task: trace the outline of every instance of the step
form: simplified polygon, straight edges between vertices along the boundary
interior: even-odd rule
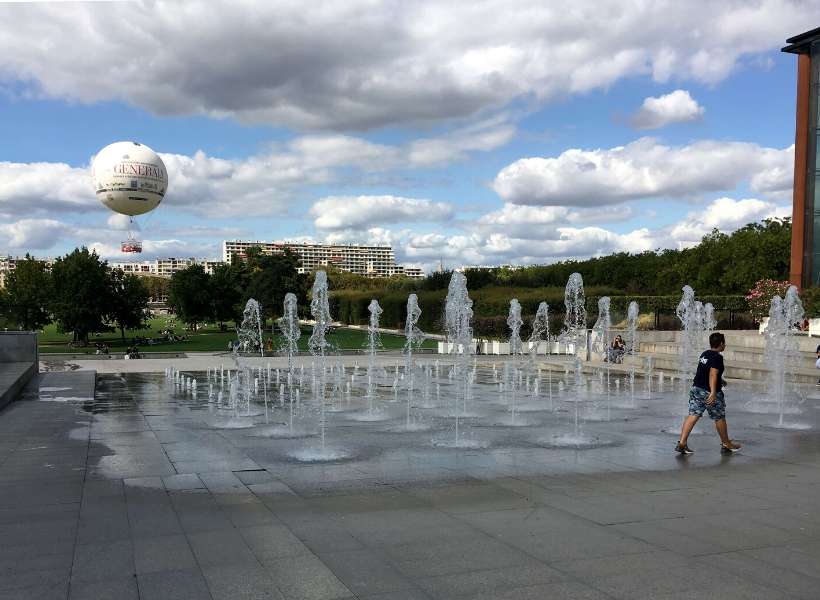
[[[763,381],[769,377],[771,370],[759,362],[732,360],[725,359],[726,375],[731,378],[754,381]],[[645,353],[643,352],[637,355],[624,357],[625,364],[638,366],[645,370],[647,357],[651,357],[654,371],[678,372],[679,364],[677,355]],[[807,365],[789,369],[789,380],[798,383],[816,383],[820,377],[820,373],[810,361]]]
[[[38,366],[36,362],[2,362],[0,365],[0,409],[18,398],[21,392],[32,378],[37,374]]]
[[[757,349],[762,350],[765,346],[765,337],[756,330],[722,330],[727,342],[727,347],[731,349]],[[638,331],[638,344],[649,343],[675,343],[681,340],[682,331]],[[800,351],[814,353],[820,342],[820,337],[809,337],[806,333],[795,333],[795,339]]]
[[[744,348],[730,347],[722,352],[725,360],[732,361],[762,363],[765,361],[764,348]],[[681,351],[681,347],[678,343],[660,342],[643,342],[639,344],[641,354],[663,354],[679,356]],[[816,356],[814,352],[801,352],[801,362],[812,365],[816,361]]]

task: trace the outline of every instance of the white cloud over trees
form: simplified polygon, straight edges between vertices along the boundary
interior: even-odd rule
[[[751,191],[775,195],[790,189],[792,180],[789,174],[793,160],[793,146],[783,149],[762,147],[754,143],[704,140],[684,146],[669,146],[647,136],[624,146],[593,150],[569,149],[554,157],[521,158],[499,171],[492,186],[504,201],[514,204],[540,206],[598,206],[645,198],[697,199],[708,193],[731,191],[743,182],[750,181]]]

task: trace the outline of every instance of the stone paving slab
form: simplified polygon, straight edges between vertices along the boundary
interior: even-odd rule
[[[817,598],[820,581],[820,441],[817,430],[767,434],[741,454],[724,458],[704,450],[685,460],[669,457],[669,438],[646,432],[642,444],[589,451],[540,449],[525,445],[442,452],[416,447],[352,462],[306,465],[279,461],[266,449],[273,441],[203,426],[196,406],[142,396],[129,386],[95,397],[86,374],[65,372],[62,386],[85,401],[59,401],[46,389],[41,400],[14,403],[0,413],[0,484],[0,598],[215,598],[270,598],[286,600],[543,599]]]

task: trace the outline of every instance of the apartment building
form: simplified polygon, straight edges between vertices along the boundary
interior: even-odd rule
[[[205,259],[169,257],[155,260],[122,262],[118,261],[109,263],[111,268],[121,269],[124,272],[138,275],[149,276],[169,277],[178,271],[197,264],[202,265],[207,273],[212,274],[215,267],[223,262],[219,261],[209,260]]]
[[[18,262],[25,260],[25,257],[6,255],[0,255],[0,288],[5,286],[6,277],[13,271],[14,271]],[[54,258],[44,258],[42,259],[35,259],[47,264],[50,267],[54,262]]]
[[[267,255],[282,253],[286,250],[293,252],[300,260],[299,273],[311,272],[317,269],[331,267],[357,274],[372,277],[388,277],[396,275],[404,275],[412,277],[424,277],[423,271],[415,267],[405,267],[396,263],[395,254],[390,245],[329,244],[286,242],[277,242],[226,240],[223,244],[223,260],[230,265],[234,256],[243,257],[248,249],[258,247]]]

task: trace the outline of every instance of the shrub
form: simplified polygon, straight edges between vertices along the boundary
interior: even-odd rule
[[[812,288],[806,288],[802,290],[800,294],[804,309],[807,318],[816,318],[820,317],[820,287],[814,287]]]
[[[787,281],[783,281],[768,279],[761,279],[755,284],[745,297],[750,312],[756,321],[761,321],[764,317],[768,316],[772,298],[776,295],[783,296],[791,284]]]

